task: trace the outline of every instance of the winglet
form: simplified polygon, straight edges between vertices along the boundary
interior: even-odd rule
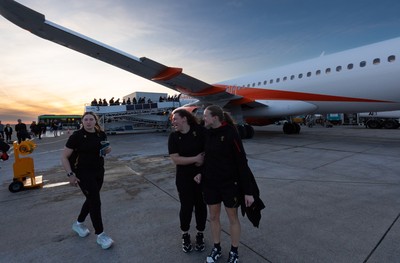
[[[156,76],[151,79],[153,81],[166,81],[171,79],[182,73],[182,68],[167,67],[167,68]]]
[[[29,31],[38,30],[45,20],[45,16],[44,15],[33,10],[15,1],[11,0],[0,0],[0,14],[13,23]]]

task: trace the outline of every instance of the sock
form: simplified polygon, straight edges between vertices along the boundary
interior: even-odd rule
[[[235,247],[231,245],[231,251],[237,254],[238,254],[238,247]]]
[[[214,247],[217,248],[218,251],[221,251],[221,248],[220,243],[214,243]]]

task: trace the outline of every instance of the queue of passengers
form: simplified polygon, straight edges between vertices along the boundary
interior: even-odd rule
[[[120,103],[120,99],[114,100],[114,96],[108,101],[108,103],[106,99],[101,99],[101,97],[98,101],[95,97],[91,103],[91,106],[106,106],[125,105],[138,104],[142,104],[149,103],[147,104],[153,103],[151,99],[150,98],[146,100],[146,97],[139,97],[138,101],[135,96],[134,98],[133,96],[132,100],[128,97],[126,102],[124,98]],[[172,96],[164,97],[160,96],[159,101],[160,102],[175,101],[179,101],[179,95],[176,95]]]

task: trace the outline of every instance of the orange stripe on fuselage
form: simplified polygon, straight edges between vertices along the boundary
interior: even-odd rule
[[[252,102],[256,100],[288,100],[311,101],[323,101],[346,102],[374,102],[393,103],[393,101],[376,100],[372,99],[358,98],[330,95],[318,94],[301,92],[287,91],[267,89],[249,88],[241,88],[233,90],[228,88],[224,85],[213,85],[206,89],[201,92],[189,92],[185,88],[178,89],[183,93],[193,97],[211,95],[227,91],[230,93],[237,95],[244,97],[243,98],[234,102],[236,104],[240,104]]]
[[[246,98],[251,98],[255,100],[266,100],[270,99],[277,100],[290,100],[313,101],[325,101],[348,102],[389,102],[391,101],[374,100],[370,99],[358,98],[347,97],[330,95],[317,94],[300,92],[286,91],[265,89],[243,88],[238,90],[237,90],[236,94],[242,96]]]

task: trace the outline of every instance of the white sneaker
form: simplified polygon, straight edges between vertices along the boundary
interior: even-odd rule
[[[102,248],[103,249],[107,249],[111,247],[114,241],[108,236],[103,232],[102,234],[101,232],[101,234],[97,236],[97,242]]]
[[[73,231],[74,231],[81,237],[85,237],[90,233],[89,229],[83,224],[84,223],[78,224],[76,221],[72,226]]]

